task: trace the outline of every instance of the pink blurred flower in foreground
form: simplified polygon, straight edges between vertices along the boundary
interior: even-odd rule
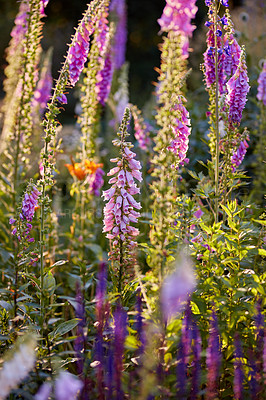
[[[264,61],[263,68],[263,69],[259,76],[258,81],[258,88],[257,99],[263,102],[264,106],[266,106],[266,61]]]
[[[196,286],[196,279],[193,267],[190,259],[186,256],[182,255],[179,261],[176,262],[176,270],[170,275],[165,278],[162,285],[161,292],[161,307],[164,319],[166,321],[168,320],[176,314],[183,311],[185,305],[188,298],[189,294],[193,292]]]
[[[72,374],[69,373],[65,371],[61,372],[60,372],[59,376],[56,381],[55,387],[55,391],[56,399],[59,400],[73,400],[77,398],[77,396],[78,392],[82,389],[83,385],[83,383]]]

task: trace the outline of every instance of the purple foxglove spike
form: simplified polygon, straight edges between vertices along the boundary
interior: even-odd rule
[[[249,136],[247,135],[245,139],[241,141],[238,147],[234,152],[231,158],[231,167],[233,172],[235,172],[237,167],[240,166],[244,158],[247,151],[247,149],[249,146],[247,142],[249,140]]]
[[[51,96],[51,93],[53,81],[50,68],[48,67],[42,71],[41,75],[34,93],[34,99],[32,103],[33,108],[38,106],[40,114],[43,115],[44,112],[48,102]]]
[[[41,193],[37,190],[36,186],[33,185],[30,192],[26,192],[26,193],[22,202],[22,208],[21,217],[19,217],[23,220],[25,219],[30,222],[32,221],[35,211],[36,206],[37,208],[38,202],[38,198]]]
[[[123,392],[121,386],[121,379],[123,368],[123,362],[124,344],[127,333],[127,314],[119,304],[114,313],[114,322],[115,324],[114,333],[114,377],[116,392],[116,400],[123,400]]]
[[[171,0],[166,0],[166,5],[163,11],[163,13],[160,19],[157,20],[161,28],[161,31],[166,32],[172,31],[180,35],[183,40],[182,51],[183,58],[188,58],[188,38],[191,37],[193,32],[195,28],[191,23],[191,21],[195,16],[198,9],[195,4],[197,0],[177,0],[173,1]],[[185,12],[181,11],[185,9]]]
[[[97,98],[99,102],[102,106],[105,106],[107,100],[111,89],[112,80],[113,76],[113,65],[110,52],[108,53],[105,58],[104,64],[103,68],[97,73],[96,81],[97,79],[96,88]]]
[[[239,64],[241,52],[241,48],[238,43],[236,39],[231,35],[228,41],[227,36],[225,37],[224,52],[224,71],[228,80],[235,73]]]
[[[243,354],[239,337],[238,333],[235,337],[235,341],[234,343],[235,347],[234,362],[234,395],[236,400],[242,400],[243,398],[243,391],[244,375],[242,363]]]
[[[235,73],[229,80],[226,85],[228,93],[226,97],[226,102],[229,108],[229,112],[228,116],[229,122],[231,125],[235,124],[239,125],[241,121],[243,109],[244,109],[247,100],[246,97],[249,91],[250,87],[248,83],[249,79],[247,73],[247,68],[245,62],[244,52],[242,49],[238,67]]]
[[[204,68],[206,84],[207,88],[210,88],[214,84],[216,80],[215,75],[215,34],[212,27],[211,25],[207,35],[207,48],[204,54]],[[222,41],[221,37],[217,37],[218,64],[218,74],[219,90],[222,95],[224,91],[224,83],[225,79],[224,72],[224,60],[225,56],[222,50]]]
[[[218,397],[217,393],[217,389],[220,372],[221,359],[220,338],[218,328],[218,324],[217,317],[213,308],[210,324],[210,332],[208,342],[208,347],[206,353],[207,378],[207,383],[206,400],[213,400]]]
[[[112,54],[113,52],[113,64],[115,69],[120,69],[125,62],[126,47],[127,37],[127,17],[126,0],[112,0],[110,7],[110,11],[115,13],[117,17],[117,21],[116,30],[114,38],[114,44]]]
[[[125,141],[127,134],[127,129],[130,118],[130,110],[126,108],[122,122],[119,129],[118,135],[122,139],[118,141],[114,141],[114,144],[120,147],[121,157],[110,160],[118,165],[111,170],[107,175],[112,177],[109,181],[111,188],[103,192],[103,196],[108,203],[104,206],[104,223],[103,232],[107,232],[106,238],[111,239],[111,250],[109,253],[109,260],[115,261],[120,267],[121,277],[119,274],[119,280],[118,289],[120,290],[119,286],[127,267],[132,267],[135,259],[135,250],[137,246],[135,239],[140,230],[130,225],[138,220],[139,214],[137,210],[141,209],[141,205],[132,197],[140,191],[133,178],[142,181],[141,171],[140,173],[141,165],[135,158],[136,154],[130,150],[131,144]],[[126,257],[123,256],[126,252]],[[123,260],[121,265],[121,259]]]
[[[166,149],[175,153],[178,159],[178,165],[182,165],[189,161],[186,157],[189,145],[189,136],[191,133],[189,114],[183,104],[185,100],[183,96],[178,96],[178,103],[173,107],[179,114],[179,116],[171,127],[174,134],[174,138],[170,144]]]
[[[193,322],[192,341],[193,339],[192,352],[193,356],[192,365],[192,370],[191,375],[192,373],[191,388],[191,395],[190,400],[195,400],[198,398],[198,394],[200,390],[200,384],[201,362],[201,340],[200,333],[195,322]]]
[[[263,65],[263,69],[260,74],[258,80],[258,89],[257,98],[258,100],[263,102],[264,106],[266,106],[266,61],[264,61]]]
[[[177,363],[177,367],[176,371],[177,375],[177,398],[181,400],[186,400],[187,398],[186,394],[187,388],[187,379],[186,370],[187,368],[185,358],[185,354],[183,342],[182,338],[182,336],[178,346]]]

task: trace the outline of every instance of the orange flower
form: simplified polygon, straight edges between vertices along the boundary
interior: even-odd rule
[[[69,171],[72,176],[76,176],[78,179],[79,180],[84,180],[86,176],[87,172],[84,169],[82,163],[74,163],[70,164],[65,164]]]
[[[103,164],[101,163],[98,164],[94,163],[94,161],[85,160],[85,168],[88,172],[88,173],[92,174],[96,172],[98,168],[104,167],[103,166]]]
[[[84,180],[87,174],[94,174],[97,170],[98,168],[103,167],[103,164],[99,163],[99,164],[94,163],[94,161],[85,160],[84,163],[75,163],[72,157],[71,158],[71,164],[65,164],[69,171],[72,176],[76,176],[78,180]]]

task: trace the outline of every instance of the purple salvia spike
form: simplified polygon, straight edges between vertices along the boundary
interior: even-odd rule
[[[105,301],[107,282],[107,271],[105,262],[101,262],[99,265],[98,282],[96,293],[96,308],[97,330],[97,334],[95,346],[95,360],[98,361],[97,370],[97,386],[98,390],[99,400],[104,400],[104,348],[103,331],[105,324],[107,306],[107,302]]]
[[[193,340],[192,351],[193,358],[192,363],[192,370],[191,375],[192,373],[191,386],[191,395],[190,400],[195,400],[198,398],[198,394],[200,390],[200,384],[201,362],[201,339],[199,330],[195,322],[193,322],[192,339]]]
[[[261,306],[262,300],[260,299],[257,303],[256,309],[256,313],[254,318],[255,320],[255,324],[256,330],[255,329],[256,338],[255,336],[256,345],[255,354],[256,362],[255,360],[256,372],[256,376],[258,383],[259,389],[260,391],[263,384],[263,363],[264,341],[264,330],[265,324],[264,317],[261,311]]]
[[[120,69],[125,62],[126,45],[127,39],[127,19],[126,0],[112,0],[110,7],[110,11],[115,13],[117,17],[116,31],[115,32],[113,49],[112,54],[113,52],[113,64],[115,69]]]
[[[83,296],[81,291],[81,287],[79,281],[77,281],[76,284],[76,294],[75,301],[76,299],[75,312],[76,318],[78,318],[79,322],[77,326],[77,337],[74,342],[74,349],[76,354],[77,360],[77,370],[79,375],[83,375],[84,363],[84,355],[85,351],[86,339],[84,333],[84,329],[86,325],[85,309]]]
[[[188,57],[189,37],[192,37],[192,34],[195,28],[191,23],[191,21],[195,16],[198,9],[195,5],[196,0],[166,0],[166,5],[164,9],[161,18],[157,20],[162,30],[167,32],[172,31],[181,36],[181,40],[182,56],[184,59]]]
[[[263,356],[263,383],[265,386],[266,388],[266,327],[264,330],[264,339]]]
[[[247,75],[247,68],[245,62],[245,54],[242,48],[238,67],[235,73],[229,80],[226,85],[228,93],[226,97],[226,102],[229,108],[228,117],[229,122],[231,125],[235,124],[239,125],[241,121],[243,109],[244,109],[247,100],[246,97],[249,91],[250,87],[248,83],[249,79]]]
[[[114,332],[114,377],[116,392],[116,400],[123,400],[123,392],[121,386],[121,379],[123,367],[123,362],[124,344],[127,332],[127,314],[119,304],[114,313],[114,321],[115,325]]]
[[[263,69],[260,74],[258,80],[258,89],[257,98],[258,100],[263,102],[264,106],[266,106],[266,61],[264,61],[263,65]]]
[[[177,366],[176,370],[177,376],[177,398],[181,400],[185,400],[187,399],[186,394],[187,381],[186,370],[186,366],[185,355],[184,346],[183,341],[184,343],[183,336],[183,332],[179,343],[177,357]]]
[[[109,345],[109,353],[107,359],[107,364],[106,368],[107,372],[106,377],[107,395],[106,399],[109,400],[113,400],[113,385],[114,367],[114,356],[111,342]]]
[[[251,400],[258,400],[258,385],[257,381],[256,364],[254,360],[254,353],[251,351],[249,351],[249,361],[250,367],[249,372],[250,390]]]
[[[192,326],[192,313],[190,305],[190,301],[188,301],[184,316],[184,317],[182,325],[182,337],[185,360],[185,363],[188,364],[190,355],[191,355],[191,351],[192,333],[193,333]]]
[[[235,339],[234,346],[235,344],[234,365],[234,395],[236,400],[242,400],[243,398],[243,392],[244,374],[242,364],[243,353],[242,351],[240,339],[238,334],[236,334]]]
[[[220,371],[221,360],[220,337],[218,327],[217,317],[213,308],[210,324],[210,332],[208,342],[208,347],[206,353],[207,378],[207,383],[206,400],[213,400],[218,397],[217,390]]]

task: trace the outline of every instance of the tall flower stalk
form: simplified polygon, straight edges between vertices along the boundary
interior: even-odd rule
[[[53,185],[53,175],[54,167],[55,147],[57,128],[59,123],[56,117],[60,112],[59,105],[63,98],[65,89],[69,84],[73,86],[77,81],[86,61],[89,50],[89,40],[95,29],[95,24],[99,17],[100,7],[103,1],[99,0],[94,0],[89,4],[88,8],[79,24],[75,34],[72,39],[66,58],[55,86],[52,98],[47,107],[48,109],[45,115],[45,119],[43,123],[45,132],[44,141],[44,147],[41,155],[43,168],[43,174],[38,183],[41,192],[40,201],[40,277],[41,299],[40,321],[43,328],[44,314],[44,295],[43,293],[44,271],[45,223],[50,201],[47,195],[47,189]],[[82,52],[82,57],[80,56]]]
[[[162,18],[158,20],[162,30],[168,32],[161,47],[161,65],[157,95],[158,107],[156,118],[159,130],[155,138],[154,156],[152,160],[154,180],[152,184],[153,216],[150,237],[152,247],[151,264],[157,271],[160,280],[161,279],[168,254],[167,246],[173,241],[174,235],[172,228],[175,219],[177,190],[177,170],[187,161],[186,154],[188,147],[188,137],[190,133],[188,114],[184,106],[185,99],[181,95],[181,91],[186,75],[186,59],[188,54],[183,45],[186,32],[192,33],[193,29],[190,23],[191,17],[196,13],[195,2],[191,1],[186,9],[186,13],[180,14],[181,1],[173,6],[173,2],[167,1]],[[172,10],[169,14],[168,8]]]
[[[108,255],[118,273],[117,287],[120,294],[121,292],[125,276],[129,276],[130,271],[133,267],[135,262],[135,251],[137,246],[136,237],[139,233],[138,229],[130,224],[137,222],[140,214],[137,210],[141,209],[141,204],[134,199],[134,195],[140,193],[140,190],[135,183],[135,179],[141,182],[142,176],[140,171],[141,167],[140,162],[135,159],[136,154],[129,150],[133,147],[131,143],[126,141],[128,125],[130,120],[130,110],[126,108],[118,133],[119,139],[114,139],[113,144],[120,148],[120,156],[110,160],[118,165],[111,169],[108,175],[113,177],[109,181],[111,188],[103,192],[104,199],[109,202],[105,205],[104,212],[104,227],[103,232],[107,232],[107,237],[110,241],[111,250]]]

